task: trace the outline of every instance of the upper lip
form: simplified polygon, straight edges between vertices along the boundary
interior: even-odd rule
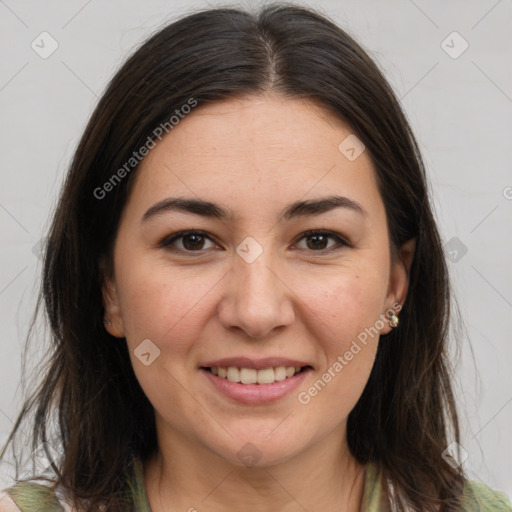
[[[258,370],[273,367],[297,367],[312,366],[308,363],[297,359],[291,359],[279,357],[271,357],[256,359],[241,356],[243,357],[234,357],[224,358],[207,362],[200,366],[206,368],[218,367],[229,368],[227,367],[247,368],[256,369]]]

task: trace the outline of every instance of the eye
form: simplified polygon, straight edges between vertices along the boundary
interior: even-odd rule
[[[320,252],[332,249],[333,246],[327,247],[325,245],[329,239],[333,239],[341,246],[349,246],[351,245],[334,232],[326,230],[311,230],[302,234],[299,240],[306,239],[311,241],[310,243],[306,242],[307,249],[311,249],[315,252]]]
[[[199,252],[204,249],[205,240],[209,240],[215,246],[216,246],[211,239],[204,231],[182,231],[166,237],[159,243],[159,247],[163,247],[176,252]],[[176,247],[175,241],[181,241],[181,247]]]
[[[174,252],[188,253],[199,252],[206,250],[205,241],[211,241],[213,247],[218,247],[206,232],[195,230],[188,230],[175,233],[164,238],[158,245]],[[340,248],[344,246],[353,247],[349,243],[336,233],[326,230],[311,230],[302,234],[299,240],[309,240],[310,242],[306,242],[306,248],[314,252],[331,251],[336,244],[329,246],[325,246],[329,239],[334,240]]]

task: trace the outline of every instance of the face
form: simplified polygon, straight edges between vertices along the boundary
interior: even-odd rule
[[[297,457],[327,439],[345,439],[346,418],[361,395],[373,365],[380,334],[390,332],[387,312],[405,299],[411,251],[404,247],[399,258],[391,259],[385,209],[378,190],[374,168],[368,150],[356,157],[341,142],[353,133],[350,127],[315,103],[267,95],[256,98],[231,99],[197,107],[151,150],[141,163],[121,219],[114,249],[114,275],[104,286],[104,301],[112,335],[126,338],[135,374],[155,410],[159,438],[180,441],[240,466],[249,455],[263,464],[273,464]],[[213,203],[207,205],[171,202],[176,198]]]

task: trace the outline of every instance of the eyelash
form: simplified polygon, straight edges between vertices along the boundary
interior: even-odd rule
[[[190,235],[198,235],[214,242],[210,236],[206,232],[199,230],[187,230],[185,231],[181,231],[166,237],[158,244],[159,247],[167,249],[174,252],[190,255],[203,252],[203,248],[196,251],[176,248],[172,246],[173,242]],[[338,247],[334,246],[320,250],[309,250],[309,252],[324,254],[326,254],[344,247],[353,247],[352,245],[339,235],[334,232],[327,230],[318,229],[316,230],[309,230],[301,234],[296,243],[305,238],[319,235],[335,239],[339,245]]]

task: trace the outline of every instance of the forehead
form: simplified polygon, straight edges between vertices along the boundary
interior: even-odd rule
[[[323,160],[321,153],[327,152],[325,159],[337,152],[341,137],[349,135],[353,132],[350,126],[318,103],[311,100],[285,97],[269,93],[264,95],[227,99],[198,106],[187,116],[166,136],[164,145],[173,150],[196,148],[196,153],[188,151],[181,156],[200,161],[204,157],[211,161],[211,157],[234,158],[255,161],[287,157],[291,162],[306,157],[321,161]]]
[[[237,204],[242,208],[259,200],[270,201],[278,206],[281,202],[309,195],[324,195],[336,193],[357,195],[359,203],[366,196],[366,202],[373,202],[378,196],[372,160],[365,150],[357,159],[349,159],[342,149],[345,140],[353,141],[354,133],[349,125],[319,104],[312,101],[267,94],[263,96],[228,99],[197,106],[172,129],[142,161],[135,177],[134,195],[155,202],[171,195],[182,194],[188,197],[194,195],[218,201],[219,196],[228,201],[234,212]]]

